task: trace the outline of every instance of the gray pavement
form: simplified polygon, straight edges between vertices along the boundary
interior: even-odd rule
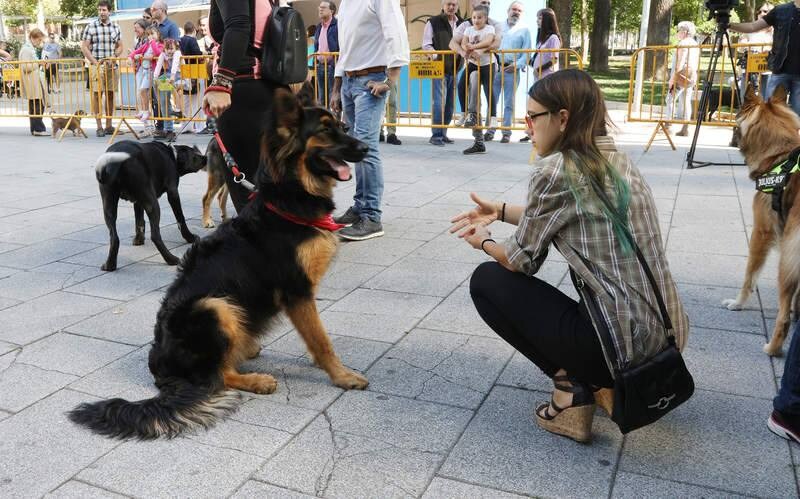
[[[402,146],[381,145],[386,171],[385,238],[343,245],[318,295],[322,317],[345,364],[367,374],[371,384],[365,392],[346,392],[331,385],[323,372],[313,366],[289,322],[280,322],[265,339],[262,354],[245,368],[273,374],[280,381],[277,393],[266,396],[247,394],[239,412],[210,431],[165,442],[123,442],[97,437],[71,424],[63,413],[81,402],[111,397],[144,398],[156,393],[145,361],[159,300],[176,271],[162,262],[152,243],[131,247],[133,210],[123,201],[118,222],[122,242],[117,272],[101,273],[108,243],[92,163],[107,145],[100,139],[30,137],[17,121],[0,122],[0,312],[0,497],[413,497],[436,498],[598,497],[798,497],[798,448],[770,434],[765,424],[783,364],[760,351],[775,318],[777,260],[773,254],[761,276],[758,292],[742,312],[730,312],[719,303],[734,296],[743,276],[750,227],[752,187],[744,167],[714,166],[697,170],[681,169],[688,140],[679,138],[677,153],[659,143],[646,155],[641,151],[652,127],[626,123],[615,113],[621,131],[617,142],[630,153],[654,190],[672,270],[693,324],[686,358],[698,388],[691,401],[655,424],[623,437],[609,419],[597,413],[592,446],[581,445],[542,431],[532,422],[533,405],[548,398],[549,381],[481,322],[468,297],[469,275],[486,257],[447,233],[447,218],[469,206],[468,191],[512,202],[523,202],[529,173],[529,145],[489,143],[487,155],[463,157],[470,132],[455,129],[456,144],[442,149],[428,145],[426,130],[401,130]],[[181,196],[191,229],[202,235],[200,200],[207,181],[202,173],[183,178]],[[729,132],[704,128],[697,158],[741,161],[737,151],[725,147]],[[563,260],[553,251],[540,275],[573,296]],[[186,250],[166,201],[162,200],[162,234],[175,253]],[[341,184],[335,196],[342,211],[354,192],[353,182]],[[497,236],[511,235],[511,227],[497,227]],[[188,137],[181,142],[203,144],[199,138]]]

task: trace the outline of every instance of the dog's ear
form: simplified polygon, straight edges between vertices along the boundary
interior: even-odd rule
[[[761,102],[761,98],[756,94],[755,87],[750,83],[748,83],[745,94],[744,99],[744,103],[746,107],[750,107],[750,106]]]
[[[274,108],[273,113],[276,119],[276,133],[286,141],[299,130],[302,119],[302,108],[299,101],[293,93],[283,88],[279,88],[275,91],[274,98]]]
[[[783,85],[778,85],[770,97],[768,102],[775,104],[786,104],[787,100],[787,93]]]

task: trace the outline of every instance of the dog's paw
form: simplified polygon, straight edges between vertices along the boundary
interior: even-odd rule
[[[186,234],[183,236],[187,243],[191,244],[199,240],[200,239],[197,235],[190,232],[191,233]]]
[[[210,219],[203,221],[203,228],[214,228],[215,226],[214,222]]]
[[[349,370],[344,370],[332,380],[334,385],[344,389],[357,389],[362,390],[366,388],[368,384],[367,378],[360,374]]]
[[[170,255],[170,257],[168,258],[164,258],[166,263],[171,266],[174,266],[179,264],[180,263],[180,259],[179,258],[174,256],[175,255]]]
[[[771,344],[773,343],[768,343],[763,346],[763,351],[768,355],[772,357],[778,357],[782,356],[782,350],[780,346],[776,347]]]
[[[135,236],[132,241],[132,245],[135,246],[145,245],[144,244],[144,237],[142,236]]]
[[[739,303],[736,299],[725,299],[722,303],[723,306],[732,311],[739,311],[743,309],[743,304]]]
[[[101,270],[110,272],[111,271],[115,271],[116,269],[116,264],[111,264],[107,262],[103,264],[100,266]]]
[[[273,376],[266,374],[253,375],[253,380],[251,386],[253,393],[264,394],[270,394],[275,392],[277,388],[277,380]]]

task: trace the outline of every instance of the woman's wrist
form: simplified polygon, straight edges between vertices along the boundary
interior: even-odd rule
[[[487,238],[483,240],[482,241],[480,246],[482,251],[491,256],[486,249],[485,245],[490,242],[496,244],[497,244],[495,240],[491,238]]]

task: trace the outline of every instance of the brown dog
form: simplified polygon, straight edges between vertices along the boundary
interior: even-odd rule
[[[780,254],[778,279],[779,301],[775,327],[770,341],[764,347],[764,351],[771,356],[779,355],[787,334],[793,302],[800,282],[800,174],[795,173],[788,176],[781,198],[782,206],[780,214],[772,208],[773,194],[757,191],[753,199],[754,225],[750,240],[749,253],[744,283],[736,299],[722,302],[730,310],[741,310],[751,293],[770,248],[777,244]],[[749,168],[751,179],[755,181],[787,158],[791,152],[800,146],[800,119],[786,103],[786,92],[780,86],[766,103],[754,91],[752,87],[748,87],[743,106],[736,119],[741,132],[739,146]]]
[[[207,190],[202,199],[203,212],[202,215],[202,223],[204,228],[213,228],[215,225],[211,217],[211,204],[216,196],[221,212],[221,217],[224,222],[227,218],[227,207],[228,189],[225,183],[225,177],[227,173],[227,166],[215,138],[212,138],[207,147],[206,152],[206,168],[208,175],[208,183]]]
[[[82,110],[77,110],[71,117],[63,118],[52,118],[52,136],[55,137],[58,131],[66,128],[72,132],[73,136],[83,135],[84,138],[88,138],[86,134],[81,127],[81,116],[87,114]]]

